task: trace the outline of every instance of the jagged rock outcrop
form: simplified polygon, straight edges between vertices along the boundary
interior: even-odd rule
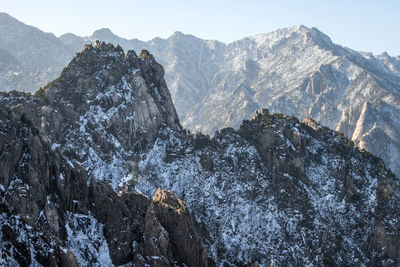
[[[96,181],[93,177],[89,182],[89,176],[84,168],[76,164],[72,164],[58,151],[52,149],[51,138],[42,130],[41,104],[37,99],[21,94],[4,94],[0,97],[1,105],[0,119],[3,126],[1,130],[0,190],[1,204],[0,224],[1,252],[0,263],[4,266],[22,266],[33,265],[56,266],[77,266],[97,264],[104,266],[112,264],[120,265],[136,261],[136,266],[174,266],[178,263],[189,265],[193,262],[194,258],[189,257],[189,253],[196,252],[204,257],[205,264],[197,260],[197,266],[207,266],[207,254],[198,238],[189,212],[179,213],[180,219],[175,221],[174,228],[158,226],[164,236],[172,235],[173,241],[166,239],[164,245],[169,248],[169,253],[153,254],[153,250],[146,245],[154,235],[154,226],[150,226],[149,216],[153,216],[153,220],[168,220],[168,216],[174,220],[176,206],[171,201],[162,201],[164,209],[158,208],[160,212],[154,212],[154,205],[159,205],[160,201],[152,201],[144,195],[133,193],[124,193],[119,197],[108,183]],[[194,241],[188,241],[189,236],[182,237],[178,232],[181,228],[193,234]],[[175,244],[193,244],[188,252]],[[166,258],[161,265],[159,261],[155,260],[157,256]],[[172,199],[180,201],[169,193],[165,193]]]
[[[186,202],[188,208],[192,211],[195,222],[211,256],[218,266],[227,265],[239,266],[244,264],[256,266],[267,266],[273,264],[280,266],[303,265],[350,265],[356,262],[360,264],[394,266],[399,262],[398,221],[400,195],[398,190],[399,180],[386,168],[381,160],[365,151],[359,151],[348,138],[321,125],[307,117],[302,124],[298,119],[280,114],[270,114],[266,109],[254,115],[252,120],[243,122],[238,130],[227,128],[220,131],[211,139],[203,135],[192,136],[163,132],[152,148],[139,163],[140,175],[135,188],[149,195],[155,194],[157,187],[169,189]],[[387,244],[391,249],[383,249],[377,244]],[[382,234],[383,229],[389,230]]]
[[[175,249],[175,258],[186,263],[190,266],[208,266],[207,252],[203,246],[201,240],[198,236],[195,225],[185,204],[181,200],[174,196],[171,192],[158,189],[153,198],[155,212],[161,223],[170,234],[170,239]]]
[[[400,261],[399,225],[400,205],[400,181],[385,166],[380,158],[354,147],[352,141],[309,118],[301,122],[296,118],[261,110],[251,120],[243,122],[238,130],[226,128],[216,133],[213,138],[202,134],[193,135],[181,128],[163,77],[163,69],[146,50],[138,56],[132,51],[125,53],[120,47],[98,42],[93,46],[86,46],[63,71],[59,78],[33,95],[21,93],[0,93],[0,100],[0,186],[0,252],[2,265],[66,265],[207,266],[330,265],[398,265]],[[375,114],[373,105],[366,104],[364,120]],[[249,62],[247,69],[256,67]]]
[[[158,189],[153,198],[153,201],[148,208],[145,216],[144,239],[143,245],[136,250],[141,253],[135,257],[135,263],[139,266],[145,266],[145,262],[154,266],[170,266],[172,263],[179,266],[185,264],[188,266],[208,266],[208,257],[207,252],[197,234],[195,226],[190,215],[183,202],[174,196],[171,192]]]
[[[167,87],[163,78],[164,72],[162,66],[155,62],[154,58],[145,51],[138,57],[134,51],[129,51],[125,54],[122,48],[99,42],[93,46],[89,45],[84,47],[83,51],[77,55],[63,71],[59,78],[44,88],[35,93],[43,104],[41,108],[41,132],[53,140],[53,148],[60,151],[65,155],[72,155],[71,160],[83,165],[87,171],[98,179],[104,179],[110,181],[118,181],[124,174],[120,167],[134,158],[134,152],[143,149],[155,140],[159,127],[169,127],[177,130],[181,127]]]
[[[125,49],[141,50],[146,49],[152,52],[157,60],[165,67],[166,73],[165,77],[171,91],[171,96],[183,126],[193,131],[202,131],[206,134],[211,134],[224,127],[239,127],[242,120],[250,118],[255,110],[261,108],[268,108],[272,111],[296,116],[302,119],[310,117],[326,126],[343,131],[347,137],[352,138],[365,103],[370,103],[377,112],[377,124],[374,129],[364,126],[358,139],[352,139],[355,143],[381,157],[394,173],[400,176],[400,149],[398,117],[399,111],[400,58],[384,53],[380,55],[359,52],[334,44],[330,38],[315,28],[308,28],[302,25],[277,30],[273,32],[249,37],[227,44],[216,41],[202,40],[192,35],[176,32],[167,39],[155,38],[146,42],[135,39],[128,40],[115,35],[108,29],[101,29],[86,37],[80,37],[70,33],[63,35],[58,38],[22,23],[3,13],[0,17],[2,22],[0,48],[9,55],[0,57],[0,90],[7,91],[15,89],[29,91],[35,90],[57,77],[64,66],[83,45],[100,40],[120,45]],[[2,61],[14,62],[1,70]],[[341,120],[348,115],[345,128]],[[29,36],[29,42],[24,41]],[[16,60],[10,60],[10,56]]]
[[[154,230],[148,226],[148,214],[154,211],[154,203],[142,194],[124,193],[119,197],[110,185],[122,178],[97,174],[114,163],[119,170],[114,176],[126,172],[124,165],[128,159],[156,140],[160,127],[180,130],[179,122],[163,77],[163,69],[146,50],[138,57],[133,50],[125,54],[121,48],[99,42],[92,46],[86,46],[63,71],[60,77],[33,96],[22,93],[0,93],[0,120],[2,125],[0,139],[1,158],[0,162],[1,232],[1,264],[8,266],[22,265],[73,266],[92,264],[109,265],[118,265],[134,262],[141,266],[172,266],[177,263],[190,264],[192,260],[173,244],[188,239],[179,240],[175,229],[167,229],[174,238],[173,243],[166,239],[166,246],[170,248],[171,253],[161,265],[155,261],[151,249],[144,244],[151,241]],[[191,221],[190,216],[188,212],[180,216],[182,222]],[[188,228],[187,223],[181,227],[196,234],[193,224]],[[198,249],[202,249],[201,239],[195,239]],[[92,165],[95,156],[99,156],[97,165]],[[207,260],[206,250],[201,250]],[[108,180],[108,184],[97,180]],[[114,174],[112,169],[106,174]],[[169,212],[160,215],[167,216]],[[116,156],[120,157],[117,163]]]

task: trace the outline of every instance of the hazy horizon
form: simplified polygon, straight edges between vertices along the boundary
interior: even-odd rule
[[[400,36],[398,32],[400,22],[397,17],[400,10],[400,2],[394,1],[385,1],[385,5],[371,1],[355,1],[351,2],[339,1],[325,3],[317,0],[312,0],[300,2],[290,1],[283,1],[277,2],[256,0],[246,3],[239,1],[224,1],[180,2],[175,0],[164,2],[160,0],[148,2],[119,0],[112,3],[102,0],[81,2],[74,0],[66,2],[58,2],[47,0],[36,2],[25,0],[2,0],[0,4],[0,11],[5,12],[22,22],[58,36],[67,33],[73,33],[80,36],[89,36],[96,30],[103,28],[109,28],[114,34],[127,39],[135,38],[146,41],[157,37],[166,38],[178,31],[208,40],[217,40],[225,43],[229,43],[255,34],[266,33],[282,28],[298,25],[304,25],[309,28],[315,27],[329,36],[336,43],[358,51],[371,52],[376,55],[386,51],[393,56],[400,56]]]

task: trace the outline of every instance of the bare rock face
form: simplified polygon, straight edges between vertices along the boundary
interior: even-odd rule
[[[165,230],[160,221],[166,220],[160,216],[170,216],[169,212],[156,214],[154,206],[159,204],[138,193],[125,193],[119,196],[108,183],[89,178],[86,170],[77,164],[73,165],[58,151],[53,150],[50,137],[41,130],[39,101],[21,94],[4,94],[0,99],[2,107],[0,117],[3,127],[1,133],[1,155],[0,198],[1,202],[0,217],[0,250],[1,254],[0,263],[4,265],[15,265],[76,266],[90,264],[110,265],[120,265],[133,262],[140,266],[173,266],[177,262],[190,266],[194,259],[182,252],[182,248],[174,244],[188,244],[188,236],[176,235],[176,228]],[[185,231],[192,234],[198,248],[207,263],[207,255],[200,240],[197,235],[189,213],[185,211],[180,217],[179,222],[186,222]],[[199,266],[204,266],[196,261]]]
[[[92,209],[93,214],[100,222],[104,224],[103,232],[107,242],[113,264],[118,265],[125,264],[132,260],[133,256],[132,246],[128,245],[141,240],[143,231],[143,220],[144,214],[150,202],[143,196],[131,196],[132,206],[134,205],[134,209],[130,209],[108,184],[102,183],[96,183],[92,179],[89,193],[90,203],[92,203]]]
[[[154,206],[152,202],[149,207],[146,213],[145,219],[144,232],[144,240],[143,244],[139,249],[140,254],[137,254],[134,261],[137,266],[146,266],[146,264],[156,267],[167,266],[171,266],[173,263],[172,249],[168,232],[163,228],[156,215],[154,210]]]
[[[155,211],[161,223],[168,232],[174,248],[174,255],[176,259],[183,263],[186,262],[190,266],[208,266],[207,252],[200,239],[197,233],[196,228],[187,208],[184,203],[169,191],[158,189],[153,198],[154,206]]]
[[[44,88],[35,93],[41,103],[40,132],[52,140],[54,149],[58,150],[76,163],[84,166],[88,173],[101,180],[114,181],[113,187],[117,188],[117,183],[125,174],[121,168],[127,161],[135,158],[135,153],[144,149],[154,141],[161,127],[167,127],[178,131],[181,127],[167,87],[164,78],[164,70],[147,51],[143,51],[141,57],[137,57],[134,51],[125,52],[120,48],[98,41],[94,46],[88,45],[79,53],[63,71],[60,77]]]

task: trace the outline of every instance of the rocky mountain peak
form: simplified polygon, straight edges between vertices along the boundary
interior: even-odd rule
[[[175,31],[171,37],[174,38],[181,38],[185,36],[185,34],[183,32],[179,31]]]
[[[64,153],[72,153],[76,154],[73,161],[84,166],[93,171],[97,179],[113,180],[115,188],[124,173],[119,167],[141,150],[154,141],[160,128],[166,128],[180,130],[181,126],[164,79],[164,71],[162,66],[157,63],[148,51],[141,51],[139,58],[134,51],[124,52],[121,47],[97,41],[92,45],[86,45],[81,52],[76,55],[57,79],[35,93],[42,103],[42,122],[41,132],[57,143],[56,147]],[[107,167],[108,164],[113,164],[117,170]],[[76,147],[82,148],[76,153]]]
[[[108,28],[104,28],[97,30],[93,32],[92,37],[96,39],[103,40],[108,40],[110,38],[114,38],[115,36],[115,34]]]
[[[99,104],[105,108],[109,108],[118,106],[125,102],[130,104],[137,103],[137,99],[147,100],[142,99],[144,93],[148,94],[151,99],[151,108],[158,109],[162,118],[172,126],[173,124],[180,125],[164,80],[164,71],[161,65],[156,62],[153,57],[147,50],[143,50],[138,57],[134,51],[128,51],[126,54],[120,46],[114,46],[105,42],[95,41],[94,45],[85,45],[82,51],[75,56],[67,67],[64,69],[59,78],[48,85],[43,89],[43,100],[49,103],[55,102],[72,104],[78,111],[81,109],[86,110],[91,104]],[[107,95],[112,98],[110,102],[101,99]],[[141,87],[146,87],[146,90],[140,90]],[[153,115],[157,115],[153,109]],[[127,94],[132,96],[127,98]]]
[[[67,33],[60,35],[59,38],[64,44],[71,44],[75,42],[81,42],[81,37],[80,37],[73,33]]]
[[[184,33],[180,31],[175,31],[171,36],[167,38],[167,40],[180,41],[198,42],[199,42],[202,40],[197,37],[191,34]]]
[[[10,262],[14,265],[49,265],[52,259],[70,266],[95,264],[120,265],[131,263],[136,266],[182,266],[235,266],[350,265],[355,262],[366,265],[376,265],[380,262],[398,264],[399,246],[400,182],[384,165],[380,159],[355,148],[350,140],[310,119],[300,122],[296,117],[270,112],[266,109],[257,112],[252,120],[244,120],[238,130],[227,128],[217,132],[213,138],[200,134],[193,135],[181,129],[164,78],[164,70],[146,49],[138,54],[101,42],[95,42],[78,53],[57,79],[33,96],[20,93],[1,93],[0,98],[0,121],[5,127],[0,130],[0,227],[0,265]],[[372,131],[379,135],[379,129],[374,124]],[[366,103],[366,120],[370,113]]]
[[[293,27],[297,28],[299,31],[306,31],[310,29],[304,25],[300,24]]]
[[[197,47],[201,48],[201,46],[206,45],[207,42],[210,42],[208,41],[204,41],[204,45],[202,40],[190,34],[186,34],[182,32],[178,31],[176,31],[169,37],[166,40],[170,46],[187,47]]]
[[[339,47],[333,43],[329,36],[328,36],[315,27],[309,28],[303,25],[297,25],[290,27],[284,28],[268,33],[264,34],[260,34],[250,37],[250,40],[254,41],[257,45],[257,47],[271,48],[275,48],[284,49],[291,46],[294,47],[298,47],[302,49],[309,47],[310,48],[317,47],[321,49],[328,50],[332,50],[337,53]],[[247,40],[248,38],[242,39]]]
[[[139,56],[141,59],[146,60],[146,59],[154,61],[154,59],[153,55],[150,54],[148,50],[142,50]]]
[[[14,18],[8,14],[4,12],[0,12],[0,22],[5,24],[7,23],[8,24],[23,24],[23,23]]]
[[[312,46],[317,46],[322,49],[326,50],[330,50],[336,55],[341,55],[345,53],[344,49],[334,44],[329,36],[325,34],[315,27],[311,27],[313,28],[307,30],[304,34],[304,41],[305,45],[306,43]]]

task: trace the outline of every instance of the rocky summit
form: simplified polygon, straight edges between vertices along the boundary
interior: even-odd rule
[[[148,145],[153,143],[162,127],[179,130],[179,122],[163,77],[163,69],[146,50],[138,56],[132,50],[125,54],[121,48],[98,42],[93,46],[86,46],[64,70],[59,78],[44,88],[37,91],[34,96],[21,93],[2,94],[0,98],[1,106],[1,204],[1,264],[11,266],[43,265],[48,266],[71,266],[100,264],[105,266],[135,263],[138,267],[148,263],[154,266],[166,266],[181,262],[189,262],[200,266],[208,263],[206,251],[198,237],[188,210],[181,203],[184,213],[177,211],[172,193],[160,190],[153,201],[141,194],[129,193],[119,196],[112,187],[124,174],[128,162]],[[173,242],[182,242],[189,237],[176,232],[179,228],[162,227],[159,217],[165,222],[175,219],[192,237],[184,244],[190,244],[190,250],[185,247],[174,248]],[[188,256],[196,252],[199,256],[195,261]]]
[[[329,129],[308,118],[301,122],[295,117],[269,113],[266,109],[256,112],[251,120],[244,120],[238,129],[226,128],[217,132],[213,138],[202,134],[193,134],[181,127],[165,81],[163,67],[144,49],[139,56],[133,51],[124,52],[119,46],[97,42],[82,49],[55,80],[32,95],[14,92],[0,94],[0,240],[0,264],[6,266],[247,266],[377,266],[396,266],[400,264],[400,202],[399,179],[387,169],[381,159],[354,146],[353,142],[340,133]]]
[[[243,119],[250,119],[255,110],[265,108],[273,112],[294,115],[300,119],[309,117],[326,126],[342,132],[362,149],[366,149],[381,157],[385,163],[396,175],[400,177],[400,139],[400,116],[400,56],[390,55],[384,52],[380,55],[352,50],[334,43],[328,36],[317,29],[299,25],[243,38],[228,44],[217,41],[203,40],[192,35],[176,32],[166,39],[156,38],[145,42],[137,39],[125,39],[116,35],[110,29],[98,29],[90,36],[82,37],[69,33],[58,37],[22,23],[5,13],[0,13],[0,91],[18,90],[31,92],[44,85],[58,76],[62,69],[84,45],[99,40],[121,45],[125,49],[141,50],[146,49],[152,52],[156,60],[165,67],[165,78],[182,125],[189,130],[211,134],[225,127],[239,128]]]

